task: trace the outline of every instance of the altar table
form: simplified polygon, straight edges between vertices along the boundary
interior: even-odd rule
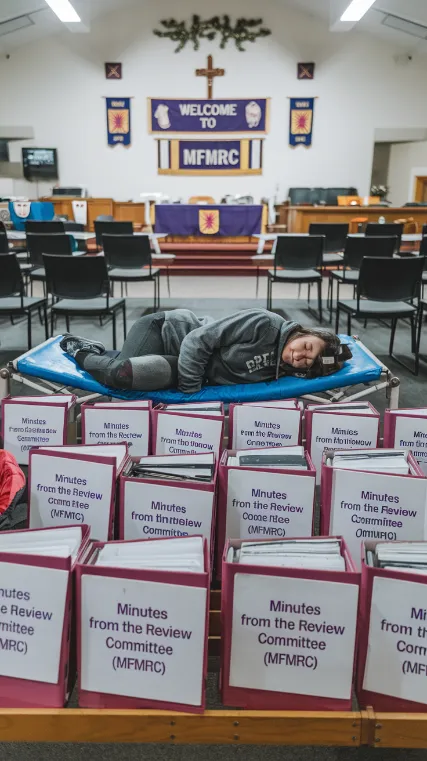
[[[155,231],[173,236],[202,237],[208,242],[214,238],[252,236],[263,232],[263,205],[233,205],[229,204],[211,205],[187,204],[156,204],[155,211]]]

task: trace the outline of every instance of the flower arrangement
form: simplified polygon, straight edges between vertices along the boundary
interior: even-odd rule
[[[382,199],[386,199],[387,195],[388,195],[389,189],[387,186],[383,185],[373,185],[370,191],[372,196],[379,196],[381,200]]]

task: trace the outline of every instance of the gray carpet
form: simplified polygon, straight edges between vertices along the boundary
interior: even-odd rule
[[[296,747],[257,746],[191,745],[176,746],[156,744],[137,745],[121,744],[2,744],[0,752],[1,761],[89,761],[154,761],[218,761],[372,761],[426,761],[426,750],[415,751],[382,749],[323,748],[306,746]]]
[[[89,757],[93,761],[195,761],[201,758],[205,761],[259,761],[344,761],[421,761],[426,759],[426,751],[391,750],[387,749],[254,746],[190,746],[107,744],[103,745],[23,744],[1,744],[0,761],[25,761],[29,759],[40,761],[85,761]],[[361,323],[354,321],[353,330],[376,356],[382,361],[401,379],[400,396],[400,406],[426,406],[425,384],[427,376],[427,364],[421,366],[420,375],[416,378],[388,357],[389,329],[376,321],[369,322],[366,330]],[[237,310],[264,306],[264,301],[247,298],[231,300],[186,298],[184,303],[171,299],[163,299],[162,308],[169,309],[185,306],[198,314],[208,314],[217,318]],[[0,351],[0,365],[26,351],[26,329],[24,324],[12,326],[3,319],[0,323],[1,346]],[[304,325],[317,325],[318,321],[307,309],[304,299],[283,301],[277,300],[274,305],[283,316],[296,320]],[[111,349],[111,326],[107,324],[101,328],[98,321],[76,319],[72,324],[72,332],[103,341]],[[395,352],[407,361],[411,361],[409,325],[402,323],[397,330]],[[151,305],[148,299],[128,299],[128,328]],[[209,676],[209,707],[218,707],[217,674],[215,669]],[[387,406],[384,392],[378,392],[369,399],[381,411]],[[44,341],[44,330],[38,323],[34,323],[33,344]],[[63,332],[66,326],[58,324],[57,333]],[[121,323],[119,323],[117,340],[121,341]],[[339,328],[345,333],[345,320]]]

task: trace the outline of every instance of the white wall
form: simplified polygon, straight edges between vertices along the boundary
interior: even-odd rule
[[[277,185],[282,199],[290,186],[356,186],[362,196],[369,192],[375,129],[391,127],[427,127],[427,81],[423,64],[415,62],[408,68],[395,65],[392,48],[379,40],[357,32],[331,34],[323,22],[283,7],[281,0],[217,0],[214,13],[229,13],[233,18],[262,16],[265,25],[273,29],[273,36],[247,45],[247,53],[239,53],[231,42],[225,51],[216,43],[202,43],[199,52],[188,49],[174,55],[172,42],[155,37],[151,32],[163,17],[189,18],[194,11],[207,15],[212,10],[185,0],[177,4],[169,0],[134,4],[95,21],[89,36],[65,32],[12,52],[10,60],[0,61],[1,123],[33,125],[36,138],[28,144],[58,148],[61,184],[83,184],[93,196],[113,197],[119,200],[136,199],[141,191],[161,191],[174,197],[195,194],[251,193],[256,197],[274,194]],[[170,177],[157,175],[155,139],[147,133],[147,97],[205,97],[206,79],[196,78],[193,70],[205,64],[207,53],[214,53],[214,64],[226,68],[226,76],[214,82],[214,97],[272,97],[271,128],[265,142],[263,175],[258,177]],[[104,96],[132,96],[132,147],[108,147],[106,143]],[[288,147],[289,96],[316,96],[313,145],[311,149]],[[296,64],[298,60],[316,61],[315,82],[296,81]],[[104,61],[122,60],[124,80],[115,82],[104,80]],[[35,196],[35,186],[16,180],[15,191]],[[11,160],[18,159],[23,143],[11,144]],[[49,185],[40,185],[40,192],[49,190]]]
[[[421,142],[402,143],[392,145],[389,165],[388,184],[390,188],[389,198],[395,205],[400,205],[408,201],[414,200],[415,188],[415,178],[417,175],[422,176],[427,176],[427,142]]]

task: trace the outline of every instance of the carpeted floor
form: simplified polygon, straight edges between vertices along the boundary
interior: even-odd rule
[[[0,761],[85,761],[89,758],[93,761],[171,761],[253,761],[393,761],[421,761],[426,759],[426,750],[410,751],[405,750],[267,746],[190,746],[109,744],[103,745],[23,744],[2,744],[0,751]],[[172,299],[162,299],[162,309],[186,307],[199,314],[208,314],[217,318],[241,309],[265,307],[265,298],[254,299],[254,283],[246,278],[213,278],[201,283],[195,278],[187,278],[185,284],[172,282]],[[372,352],[400,378],[400,406],[427,406],[426,392],[427,364],[421,367],[420,375],[416,378],[388,357],[389,329],[381,323],[371,321],[366,328],[355,320],[352,333],[357,333]],[[0,365],[26,351],[26,329],[24,324],[12,326],[4,319],[0,324]],[[319,321],[307,310],[305,299],[297,300],[292,292],[282,294],[287,296],[286,300],[275,298],[274,307],[285,317],[299,321],[302,325],[317,325]],[[111,325],[100,327],[99,321],[75,320],[72,325],[72,332],[102,341],[111,348]],[[403,323],[398,327],[395,350],[397,354],[411,362],[409,326]],[[129,297],[127,305],[128,327],[152,304],[151,299]],[[218,698],[217,687],[218,674],[215,670],[209,677],[209,707],[216,707]],[[381,412],[386,405],[385,392],[379,392],[369,398]],[[38,343],[44,340],[43,327],[35,323],[33,342]],[[64,331],[66,326],[58,324],[57,333]],[[121,323],[117,334],[121,341]],[[345,332],[344,320],[339,330]]]

